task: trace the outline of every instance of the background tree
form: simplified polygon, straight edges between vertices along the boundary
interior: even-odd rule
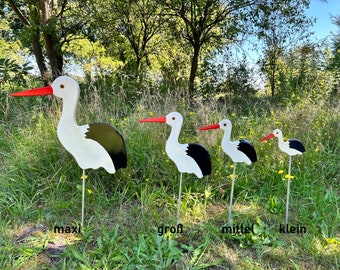
[[[274,96],[276,92],[276,88],[278,84],[278,74],[280,67],[279,62],[285,51],[291,46],[303,41],[310,35],[309,28],[312,24],[312,20],[305,15],[304,10],[309,7],[310,0],[282,0],[278,1],[274,0],[263,0],[257,7],[257,8],[250,12],[257,37],[262,43],[263,58],[259,62],[262,68],[262,71],[266,74],[270,87],[271,95]]]
[[[277,97],[284,101],[297,102],[303,99],[308,99],[311,101],[316,103],[327,98],[332,90],[335,82],[333,74],[327,68],[329,61],[326,44],[318,43],[307,43],[302,45],[293,47],[289,51],[285,52],[282,58],[280,58],[280,68],[278,72],[278,81],[280,82],[277,87]]]
[[[227,101],[233,104],[239,100],[249,99],[256,94],[257,87],[256,82],[259,78],[258,70],[256,70],[254,66],[249,63],[245,54],[240,57],[235,46],[229,46],[229,48],[224,48],[223,51],[214,51],[210,53],[209,57],[206,57],[202,65],[204,67],[204,71],[199,74],[200,81],[203,95],[211,96],[213,91],[220,101]]]
[[[121,61],[134,70],[136,81],[142,81],[141,74],[141,67],[143,62],[152,65],[148,59],[150,55],[159,53],[159,44],[161,40],[161,30],[164,20],[157,1],[149,0],[121,0],[119,1],[101,1],[100,6],[94,10],[94,15],[97,25],[103,31],[100,31],[100,37],[103,45],[113,52],[115,52],[115,56],[120,58]]]
[[[340,15],[338,15],[333,17],[333,22],[338,28],[338,29],[337,33],[334,33],[332,43],[331,53],[332,53],[331,59],[329,65],[329,69],[333,71],[336,78],[337,83],[335,84],[334,93],[335,94],[339,95],[340,91],[340,82],[339,84],[340,78]]]
[[[246,7],[254,5],[257,1],[242,1],[232,0],[228,1],[210,0],[189,0],[173,1],[163,0],[162,2],[168,10],[170,18],[169,21],[170,29],[172,29],[175,37],[182,37],[190,44],[192,49],[191,64],[188,86],[188,90],[189,94],[192,94],[194,87],[194,82],[196,77],[199,64],[199,57],[203,47],[205,46],[211,49],[234,39],[237,32],[237,22],[242,16],[242,10]],[[179,18],[180,20],[172,19],[174,18]]]
[[[25,86],[27,81],[27,74],[32,68],[25,57],[28,51],[22,48],[20,43],[12,33],[11,30],[11,24],[13,23],[10,16],[4,16],[5,12],[3,11],[4,3],[0,3],[0,15],[2,18],[0,21],[0,85],[1,89],[4,89],[13,91],[19,86]]]
[[[85,26],[87,22],[84,16],[79,17],[82,10],[82,5],[86,5],[86,1],[71,1],[65,0],[61,1],[43,0],[35,1],[27,0],[19,2],[17,1],[10,0],[6,1],[2,1],[4,5],[3,9],[7,15],[11,12],[15,13],[16,19],[12,21],[11,27],[13,32],[21,42],[23,47],[29,47],[32,53],[35,57],[39,70],[45,82],[50,78],[49,73],[49,68],[53,79],[59,76],[63,73],[64,60],[63,45],[71,40],[76,33],[83,32],[86,28]]]

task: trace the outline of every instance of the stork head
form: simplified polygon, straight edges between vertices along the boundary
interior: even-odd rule
[[[216,129],[220,129],[225,130],[223,131],[230,130],[232,126],[232,125],[231,121],[228,119],[224,119],[222,120],[217,124],[210,125],[199,128],[199,130],[203,130]]]
[[[224,130],[224,131],[228,129],[229,131],[232,127],[232,124],[230,120],[228,119],[224,119],[219,122],[220,129]]]
[[[282,131],[280,129],[276,129],[273,131],[274,132],[265,137],[260,140],[261,142],[267,140],[271,138],[276,137],[282,138]]]
[[[176,126],[181,126],[183,122],[183,118],[181,114],[177,112],[172,112],[166,115],[166,124],[170,125],[171,127]]]
[[[63,99],[78,99],[79,93],[79,86],[77,82],[78,81],[76,81],[70,77],[66,76],[61,76],[54,80],[54,81],[52,85],[23,91],[11,94],[11,96],[33,96],[52,95],[52,94]]]
[[[274,136],[277,137],[282,137],[282,131],[279,129],[275,129],[273,132]]]
[[[64,99],[69,99],[72,97],[78,97],[79,93],[79,84],[73,78],[66,76],[61,76],[54,80],[54,81],[52,85],[53,94],[58,97]]]
[[[150,118],[139,120],[139,122],[158,122],[165,123],[171,126],[172,127],[178,126],[181,127],[183,120],[183,118],[181,114],[177,112],[171,112],[165,116]]]

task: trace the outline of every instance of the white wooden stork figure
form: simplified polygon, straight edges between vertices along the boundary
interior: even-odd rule
[[[236,164],[243,162],[249,165],[253,162],[257,162],[257,157],[256,152],[254,148],[249,141],[245,140],[232,141],[230,140],[231,136],[232,124],[229,119],[224,119],[217,124],[215,124],[199,128],[201,129],[198,130],[221,129],[225,132],[222,141],[222,150],[231,158],[234,163],[232,178],[232,184],[231,189],[229,210],[228,223],[231,224],[232,222],[232,209],[234,186],[236,168]]]
[[[181,196],[182,184],[182,173],[194,173],[198,178],[202,178],[203,176],[211,174],[211,163],[210,156],[208,152],[202,145],[193,143],[185,144],[180,144],[178,140],[181,128],[183,122],[183,118],[181,114],[177,112],[172,112],[164,116],[160,117],[150,118],[139,120],[139,122],[156,122],[165,123],[171,126],[171,132],[166,143],[166,152],[169,157],[175,164],[180,174],[179,196],[178,199],[177,220],[177,224],[179,223],[180,215]]]
[[[90,168],[95,169],[102,167],[109,173],[113,174],[120,168],[125,168],[127,164],[127,159],[124,139],[119,131],[109,124],[101,123],[94,123],[79,126],[76,122],[76,112],[78,104],[80,90],[77,81],[67,76],[61,76],[54,80],[53,85],[24,91],[11,94],[11,96],[29,96],[54,95],[62,99],[63,101],[62,114],[57,129],[57,135],[61,143],[65,148],[76,160],[80,168],[83,168],[82,183],[82,208],[81,227],[84,223],[85,195],[85,170]]]
[[[289,163],[288,174],[287,178],[288,178],[287,188],[286,209],[286,217],[285,222],[286,226],[288,225],[289,211],[289,207],[290,185],[290,179],[292,178],[291,173],[292,156],[299,155],[303,154],[305,152],[305,148],[303,144],[299,140],[295,139],[291,139],[287,141],[284,141],[283,138],[282,131],[279,129],[275,129],[272,133],[265,137],[260,140],[261,142],[267,140],[271,138],[277,137],[278,139],[278,143],[279,149],[289,155]]]

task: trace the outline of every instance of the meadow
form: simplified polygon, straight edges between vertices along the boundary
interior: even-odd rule
[[[56,129],[60,115],[61,101],[53,97],[8,98],[7,93],[1,93],[0,150],[0,269],[340,269],[340,225],[339,196],[340,165],[340,105],[338,97],[314,102],[307,98],[294,102],[279,102],[263,95],[243,100],[216,97],[212,95],[207,98],[194,98],[189,102],[180,95],[170,91],[165,95],[142,93],[134,100],[130,100],[123,90],[115,90],[92,84],[81,86],[81,96],[77,118],[78,123],[103,122],[112,123],[123,135],[127,146],[128,166],[112,175],[102,169],[87,170],[85,226],[82,233],[54,233],[53,226],[79,226],[81,211],[81,171],[73,158],[58,141]],[[185,117],[179,141],[202,143],[211,154],[213,170],[210,176],[198,180],[194,175],[184,174],[181,213],[182,233],[166,233],[160,236],[158,227],[175,225],[179,179],[179,174],[175,166],[165,153],[165,143],[171,127],[163,124],[138,123],[139,119],[166,114],[176,110]],[[198,131],[198,127],[219,122],[222,118],[228,118],[233,122],[232,140],[247,138],[257,150],[258,161],[250,166],[238,164],[234,195],[234,224],[254,225],[254,232],[239,234],[222,233],[222,227],[227,222],[232,166],[232,161],[221,149],[220,144],[223,134],[222,130]],[[285,138],[299,138],[307,150],[302,156],[293,158],[290,204],[290,224],[298,226],[306,226],[306,233],[279,233],[279,225],[284,223],[288,160],[288,156],[279,150],[276,138],[266,142],[258,142],[262,137],[272,132],[276,128],[282,129]]]

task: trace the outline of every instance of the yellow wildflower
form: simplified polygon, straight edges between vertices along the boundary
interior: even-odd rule
[[[285,176],[286,179],[294,179],[295,177],[291,175],[287,174]]]
[[[338,239],[332,238],[325,238],[326,242],[329,244],[336,244],[340,245],[340,241],[336,240]]]
[[[206,189],[205,192],[205,197],[206,199],[210,197],[212,193],[211,193],[210,189]]]
[[[278,174],[283,174],[284,170],[283,171],[282,169],[278,171]]]

